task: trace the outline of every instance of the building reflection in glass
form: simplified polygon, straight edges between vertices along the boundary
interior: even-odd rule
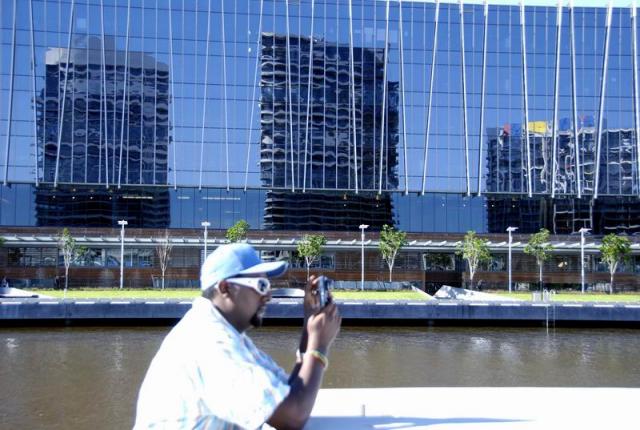
[[[592,193],[595,185],[595,166],[597,133],[593,117],[585,115],[579,117],[578,138],[580,153],[577,159],[570,119],[561,119],[557,141],[556,192],[560,195],[553,199],[546,195],[525,198],[526,186],[525,138],[520,124],[508,124],[500,128],[488,128],[487,173],[486,181],[488,193],[502,194],[521,194],[506,196],[492,195],[487,198],[488,228],[490,232],[501,233],[509,226],[519,226],[519,232],[532,233],[544,226],[557,235],[576,233],[583,227],[590,228],[596,234],[615,232],[632,234],[640,232],[640,205],[635,197],[626,197],[637,193],[637,160],[635,131],[630,129],[604,130],[601,137],[602,147],[600,161],[599,198],[576,198],[579,174],[582,193]],[[550,124],[545,121],[529,122],[529,142],[533,155],[533,189],[540,194],[550,194],[552,185],[551,179],[553,143]],[[575,168],[579,159],[579,169]]]
[[[41,182],[54,185],[35,188],[37,225],[98,226],[114,226],[114,219],[126,218],[133,227],[165,227],[169,225],[169,199],[167,189],[147,186],[167,184],[169,132],[168,106],[169,102],[169,74],[167,65],[142,52],[126,52],[115,49],[112,37],[104,39],[104,52],[101,39],[95,37],[77,38],[72,49],[50,48],[46,51],[46,80],[37,105],[39,154],[38,169]],[[92,184],[97,186],[72,187],[69,183]],[[148,187],[130,187],[130,185],[144,185]]]
[[[354,76],[350,75],[350,46],[330,44],[318,39],[313,39],[313,56],[309,70],[311,39],[296,36],[289,39],[287,56],[287,36],[264,33],[262,37],[261,86],[261,147],[260,167],[263,186],[273,190],[266,196],[265,227],[270,229],[355,230],[363,222],[376,228],[393,223],[391,196],[375,194],[375,189],[392,190],[398,186],[397,166],[398,126],[398,82],[389,82],[384,86],[384,50],[354,48]],[[357,194],[339,192],[356,188],[364,191]],[[353,138],[357,139],[357,150],[354,154]],[[383,98],[386,105],[386,113],[382,112]],[[384,132],[385,136],[381,145],[380,135]]]

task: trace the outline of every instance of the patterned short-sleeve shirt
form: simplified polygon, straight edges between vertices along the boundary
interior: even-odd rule
[[[209,299],[197,298],[192,307],[166,337],[151,364],[140,389],[134,430],[151,429],[243,429],[271,428],[265,422],[289,393],[288,376],[268,355],[258,349],[246,335],[237,331],[218,311]]]

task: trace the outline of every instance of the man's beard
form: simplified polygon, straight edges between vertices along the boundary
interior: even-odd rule
[[[259,328],[262,326],[263,322],[263,310],[259,310],[251,317],[250,322],[251,326],[255,328]]]

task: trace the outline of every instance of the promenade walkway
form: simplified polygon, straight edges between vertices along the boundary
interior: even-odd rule
[[[621,325],[640,326],[640,304],[616,303],[524,302],[499,302],[444,300],[418,301],[345,301],[337,301],[345,322],[372,321],[379,323],[408,322],[442,324],[454,323],[479,324],[523,324],[552,326],[577,323],[588,325]],[[176,320],[182,317],[191,306],[192,300],[92,300],[30,299],[0,299],[0,321],[45,323],[53,321],[79,322],[93,320],[129,322],[133,324],[165,320]],[[268,304],[265,320],[275,324],[284,323],[288,320],[300,320],[303,314],[301,299],[275,299]]]
[[[489,388],[389,388],[367,389],[321,389],[306,430],[362,430],[367,429],[436,430],[505,429],[512,430],[593,429],[638,430],[640,421],[637,412],[640,388]]]

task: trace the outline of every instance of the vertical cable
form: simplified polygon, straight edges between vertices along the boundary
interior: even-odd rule
[[[327,59],[327,46],[328,44],[326,39],[327,31],[327,4],[325,0],[323,10],[323,86],[323,100],[326,100],[327,92],[327,81],[326,77]],[[322,188],[326,188],[326,137],[327,128],[326,121],[326,103],[323,103],[323,117],[322,126],[323,130],[322,137],[322,155],[323,159],[322,164]]]
[[[29,0],[29,4],[31,47],[31,56],[32,54],[31,62],[33,102],[33,117],[34,139],[34,147],[35,151],[34,166],[35,168],[34,173],[35,185],[37,188],[39,184],[38,165],[39,151],[37,139],[37,117],[36,106],[37,102],[36,83],[36,66],[35,43],[34,25],[33,16],[33,0]],[[43,100],[43,107],[44,109],[47,103]],[[43,116],[45,110],[43,109]]]
[[[157,154],[158,146],[157,148],[158,134],[158,3],[155,1],[155,22],[154,26],[155,30],[155,57],[153,60],[153,184],[156,185],[156,172]]]
[[[478,180],[477,195],[478,197],[482,195],[482,183],[483,161],[483,133],[485,113],[485,97],[486,75],[487,39],[488,41],[488,0],[484,0],[483,8],[484,26],[482,56],[481,88],[480,118],[479,133],[479,147],[478,170]]]
[[[306,178],[308,145],[309,135],[310,109],[312,102],[313,70],[313,51],[314,47],[313,45],[314,39],[313,35],[314,29],[314,12],[315,0],[311,0],[311,23],[309,43],[310,44],[309,51],[309,69],[308,80],[307,103],[306,113],[305,136],[304,156],[303,167],[303,180],[302,193],[306,192]],[[310,156],[310,162],[313,163],[313,158]],[[313,145],[311,145],[311,150],[313,153]],[[351,5],[351,0],[349,0],[349,5]],[[357,191],[357,182],[356,184],[356,193]],[[301,44],[299,48],[301,50]]]
[[[175,112],[176,104],[174,84],[173,40],[172,11],[172,4],[169,2],[169,41],[170,63],[170,88],[171,93],[167,100],[168,106],[171,110],[172,126],[168,127],[168,131],[173,130],[174,135],[172,140],[173,154],[173,171],[174,181],[173,179],[174,190],[178,189],[177,188],[176,155],[176,144],[175,133],[176,133]],[[168,159],[168,152],[167,157]]]
[[[352,109],[353,139],[353,151],[355,182],[355,192],[357,195],[359,191],[358,184],[358,179],[357,142],[356,104],[355,83],[355,77],[354,64],[355,60],[354,55],[353,32],[353,19],[352,0],[349,0],[348,4],[349,12],[349,32],[350,64],[351,102]]]
[[[552,142],[552,170],[551,175],[552,179],[551,186],[551,198],[555,198],[555,188],[556,180],[557,162],[558,116],[559,87],[560,73],[560,59],[562,19],[562,0],[558,0],[557,8],[556,31],[556,53],[555,62],[554,97],[553,125]]]
[[[111,167],[112,183],[116,184],[116,161],[117,129],[117,45],[118,23],[118,19],[114,19],[114,33],[112,53],[113,53],[113,120],[111,154]],[[115,0],[114,15],[117,16],[118,12],[118,0]]]
[[[108,147],[108,114],[106,78],[106,62],[105,45],[104,22],[104,1],[101,0],[100,4],[101,8],[101,36],[102,70],[101,106],[103,106],[103,110],[100,115],[102,123],[103,113],[104,115],[104,153],[105,158],[104,162],[105,168],[105,184],[106,188],[109,188]],[[100,137],[102,143],[102,134]]]
[[[258,27],[256,47],[256,59],[254,72],[252,96],[250,101],[251,105],[251,113],[249,117],[249,134],[247,142],[247,152],[245,168],[245,178],[244,191],[247,191],[248,183],[248,175],[250,159],[250,152],[252,140],[254,110],[256,103],[256,89],[261,85],[258,81],[258,69],[260,64],[261,50],[262,16],[263,18],[263,6],[264,0],[260,0],[260,7]],[[313,25],[313,17],[312,19],[312,27]],[[260,120],[258,124],[262,124]]]
[[[595,171],[595,178],[593,196],[593,200],[597,199],[598,195],[599,181],[600,163],[601,149],[603,126],[604,106],[606,90],[607,71],[608,61],[611,22],[612,18],[612,0],[608,0],[607,9],[605,33],[605,42],[601,81],[599,107],[596,148]]]
[[[528,197],[532,197],[533,190],[532,185],[532,175],[531,158],[529,138],[529,133],[528,96],[527,71],[526,29],[525,10],[524,0],[520,0],[520,17],[521,39],[522,62],[523,84],[523,95],[525,123],[524,126],[524,134],[526,151],[527,173],[527,189]]]
[[[155,5],[155,47],[154,70],[154,99],[153,122],[153,184],[156,185],[156,175],[157,153],[157,140],[158,136],[157,129],[157,118],[158,116],[157,111],[158,77],[159,77],[158,66],[158,3],[154,1]]]
[[[85,106],[85,152],[84,175],[84,182],[87,183],[88,181],[88,176],[89,168],[88,170],[89,158],[89,121],[88,123],[89,115],[89,81],[90,77],[89,56],[90,47],[89,42],[89,26],[87,23],[86,30],[86,73],[85,88],[86,90],[85,95],[86,99]],[[89,9],[87,4],[87,20],[89,23]]]
[[[229,152],[228,133],[227,102],[227,85],[226,62],[227,62],[226,55],[225,26],[224,0],[221,0],[221,18],[222,24],[221,28],[222,38],[222,45],[223,59],[222,63],[223,79],[223,106],[224,114],[223,112],[224,129],[225,149],[226,171],[226,190],[230,191],[229,166]]]
[[[575,152],[576,174],[576,179],[577,197],[582,198],[581,173],[581,154],[578,128],[577,105],[576,84],[577,80],[576,75],[576,59],[575,36],[575,28],[574,24],[575,20],[574,11],[573,0],[569,0],[570,16],[570,28],[571,68],[572,102],[573,130]]]
[[[439,5],[440,7],[439,0],[435,0],[434,30],[432,52],[432,58],[429,81],[429,89],[427,111],[426,118],[425,141],[423,163],[422,187],[421,194],[424,195],[426,190],[426,180],[428,157],[431,117],[431,112],[433,88],[436,64],[437,41],[438,37]]]
[[[290,46],[290,38],[289,15],[289,0],[286,0],[285,10],[286,30],[286,56],[287,78],[287,89],[289,117],[289,131],[290,148],[291,170],[291,191],[295,192],[295,181],[294,162],[293,139],[292,94],[291,74],[290,55],[291,57]]]
[[[211,0],[208,1],[207,22],[207,33],[205,61],[205,76],[204,83],[203,106],[201,134],[200,160],[199,177],[199,184],[198,189],[201,190],[202,186],[203,166],[204,160],[204,143],[207,103],[208,81],[209,50],[210,44]],[[224,21],[224,14],[221,19]]]
[[[637,44],[637,19],[636,0],[633,0],[631,8],[632,44],[632,65],[633,69],[634,103],[635,134],[637,157],[637,173],[636,177],[638,194],[640,192],[640,115],[639,92],[639,86],[637,70],[637,57],[638,53]]]
[[[129,111],[129,106],[126,105],[128,88],[128,70],[129,66],[128,62],[129,54],[129,44],[130,22],[130,12],[131,0],[128,0],[127,7],[127,20],[126,31],[125,54],[124,77],[124,83],[122,101],[122,109],[120,133],[120,152],[119,157],[118,180],[118,190],[121,186],[122,172],[122,161],[124,141],[124,128],[125,109]],[[114,49],[114,55],[115,53],[115,47]],[[127,128],[128,130],[128,123]]]
[[[407,149],[406,117],[406,109],[405,100],[406,102],[404,83],[405,79],[404,70],[404,56],[403,33],[403,9],[402,0],[399,0],[399,39],[400,47],[399,45],[400,57],[400,85],[402,100],[402,117],[403,139],[403,158],[405,175],[404,180],[405,189],[404,194],[407,195],[409,191],[408,186],[408,178],[409,174],[408,170]]]
[[[388,57],[389,47],[389,20],[390,0],[386,0],[385,23],[385,41],[384,52],[383,75],[383,98],[381,115],[382,115],[381,129],[380,150],[378,195],[382,193],[383,170],[385,131],[385,124],[387,119],[386,110],[387,82]],[[388,177],[386,183],[388,187]]]
[[[140,79],[140,106],[141,104],[140,113],[140,127],[139,150],[139,156],[138,169],[139,167],[138,181],[141,185],[143,182],[143,162],[145,138],[144,130],[145,102],[145,84],[146,70],[145,66],[146,52],[142,52],[141,55],[141,67],[142,73]],[[146,9],[145,0],[142,0],[141,34],[143,50],[144,51],[145,43],[145,21]],[[157,2],[155,2],[157,6]]]
[[[69,63],[71,59],[71,42],[73,26],[73,21],[75,10],[75,0],[72,0],[71,5],[69,24],[67,47],[67,54],[62,102],[61,109],[58,116],[59,127],[58,128],[58,136],[56,160],[54,180],[53,186],[57,187],[59,171],[59,166],[60,150],[62,139],[62,135],[64,120],[64,115],[69,67]],[[14,10],[14,19],[15,17],[15,8]],[[6,182],[6,174],[5,176],[5,184]],[[8,152],[8,146],[7,148],[7,154]]]
[[[466,188],[466,195],[471,196],[469,169],[469,156],[467,124],[467,116],[466,83],[465,55],[464,34],[464,11],[463,0],[459,0],[460,26],[461,59],[462,79],[462,98],[463,120],[464,141],[465,153]]]
[[[340,58],[339,52],[340,48],[340,27],[337,25],[336,32],[336,51],[335,68],[336,72],[335,89],[335,137],[334,141],[335,161],[335,179],[334,188],[338,189],[339,179],[339,138],[340,134],[339,113],[340,109],[339,98],[339,80]],[[336,2],[336,22],[339,22],[340,18],[340,11],[339,2]]]

